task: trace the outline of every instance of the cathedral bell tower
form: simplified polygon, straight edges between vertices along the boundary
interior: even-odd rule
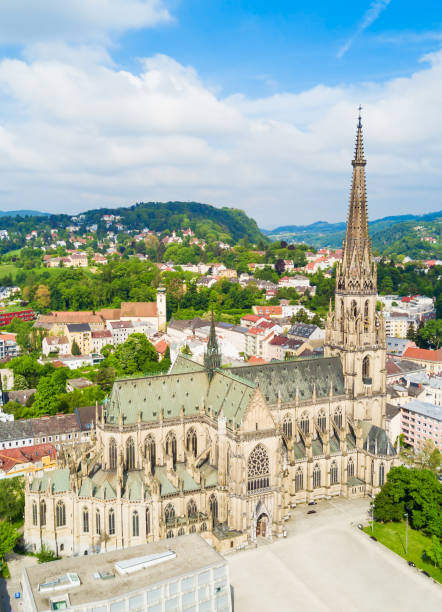
[[[368,228],[365,165],[361,117],[359,113],[357,129],[355,155],[352,162],[353,172],[351,192],[346,234],[343,244],[343,257],[336,270],[335,309],[330,309],[327,317],[325,341],[325,356],[340,355],[344,374],[346,391],[354,401],[353,418],[370,421],[375,425],[382,426],[385,413],[386,389],[386,372],[385,368],[386,350],[385,324],[382,314],[376,310],[377,296],[377,277],[376,264],[373,260]]]

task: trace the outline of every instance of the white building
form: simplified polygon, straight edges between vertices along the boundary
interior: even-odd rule
[[[228,567],[225,559],[196,533],[167,541],[153,542],[96,555],[79,558],[72,557],[26,568],[22,572],[23,602],[25,611],[48,612],[55,610],[70,610],[77,612],[102,612],[147,611],[151,612],[195,610],[206,611],[231,612],[232,608]],[[92,529],[92,518],[86,527]],[[138,523],[134,523],[134,528],[139,530]]]

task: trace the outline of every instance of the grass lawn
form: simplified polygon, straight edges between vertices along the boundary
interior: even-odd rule
[[[1,263],[0,266],[0,278],[2,278],[8,275],[11,275],[14,280],[19,269],[12,263]]]
[[[408,551],[405,555],[405,540],[406,526],[405,522],[397,523],[393,522],[384,524],[375,522],[373,533],[377,540],[385,546],[408,561],[413,561],[417,567],[426,571],[438,582],[442,583],[442,570],[436,567],[430,562],[424,561],[422,557],[423,551],[430,546],[432,540],[421,532],[408,527]],[[371,536],[372,534],[371,525],[364,527],[364,532]]]

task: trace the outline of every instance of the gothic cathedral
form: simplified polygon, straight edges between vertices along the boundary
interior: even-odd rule
[[[360,117],[358,122],[350,205],[342,261],[336,272],[335,310],[327,314],[325,356],[224,369],[221,363],[213,319],[203,366],[180,355],[167,375],[115,380],[110,396],[96,412],[96,428],[88,445],[64,446],[58,454],[58,468],[39,476],[29,475],[26,485],[24,538],[29,550],[38,550],[44,545],[62,556],[100,552],[198,532],[221,552],[255,541],[258,536],[270,539],[282,536],[284,517],[290,509],[317,499],[339,496],[351,497],[377,494],[397,456],[383,428],[386,400],[386,342],[384,321],[376,306],[376,273],[368,231],[362,127]]]

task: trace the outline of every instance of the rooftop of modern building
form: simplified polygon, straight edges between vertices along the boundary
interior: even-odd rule
[[[90,332],[91,330],[89,323],[73,323],[71,324],[67,324],[67,328],[70,334],[71,333],[81,333]]]
[[[22,572],[29,582],[33,594],[35,609],[39,612],[51,610],[51,599],[68,594],[71,607],[107,601],[123,597],[127,594],[137,592],[160,583],[167,582],[212,567],[225,566],[225,560],[202,538],[197,533],[166,540],[150,543],[100,554],[82,557],[80,562],[79,558],[72,557],[26,568]],[[77,575],[79,580],[75,586],[68,581],[62,590],[55,589],[41,590],[41,585],[65,577],[67,573]],[[140,569],[121,575],[116,567],[117,562],[122,567],[131,560],[134,565],[138,562]],[[149,555],[166,554],[163,562],[149,565]],[[168,558],[167,553],[176,553]]]
[[[402,409],[404,411],[411,411],[426,417],[429,417],[438,421],[442,421],[442,407],[426,402],[421,401],[416,399],[413,399],[405,405]]]

